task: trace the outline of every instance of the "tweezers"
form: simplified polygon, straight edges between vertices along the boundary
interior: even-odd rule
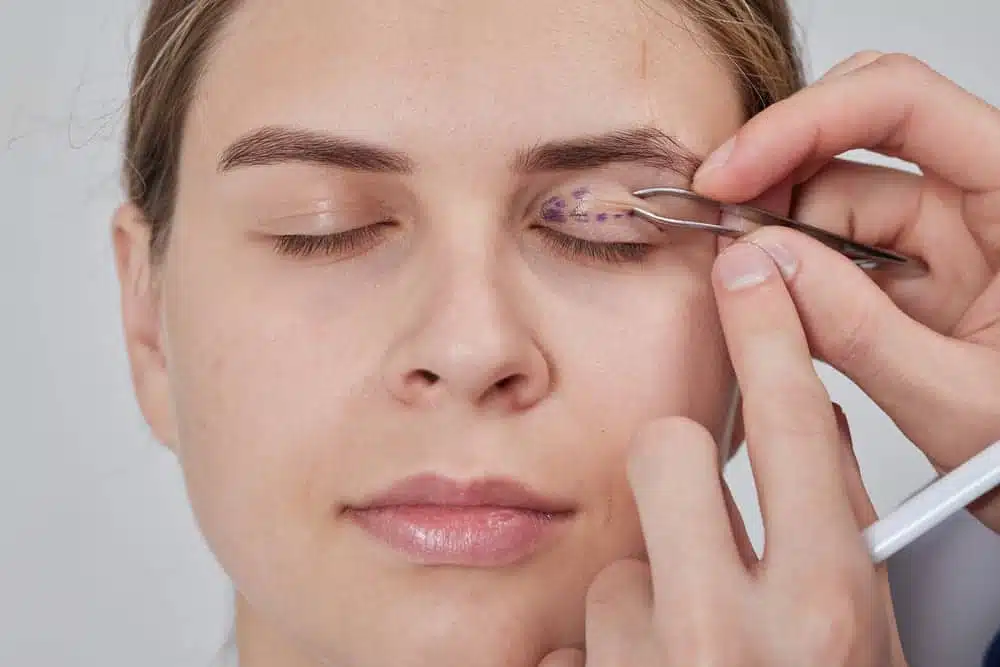
[[[707,198],[685,189],[670,187],[651,187],[638,190],[632,193],[635,198],[646,199],[663,195],[681,197],[706,205],[717,207],[721,213],[731,214],[731,219],[740,221],[739,226],[725,226],[721,224],[667,217],[642,207],[632,206],[632,214],[656,226],[698,229],[733,238],[738,238],[751,232],[758,226],[781,226],[799,231],[826,245],[851,260],[862,269],[871,270],[890,268],[903,269],[918,275],[925,275],[929,269],[923,261],[896,253],[889,250],[866,245],[816,227],[745,204],[729,204]]]

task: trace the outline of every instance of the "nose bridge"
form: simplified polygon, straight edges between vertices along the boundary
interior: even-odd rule
[[[435,404],[444,398],[479,403],[491,396],[503,395],[522,405],[535,400],[548,384],[549,378],[543,355],[538,348],[520,298],[514,269],[507,270],[502,238],[478,225],[468,224],[476,229],[465,233],[439,234],[423,263],[417,299],[406,306],[409,318],[387,361],[388,385],[398,397],[409,404]]]
[[[438,260],[440,268],[425,315],[423,349],[431,371],[439,374],[447,384],[475,394],[487,383],[491,383],[512,372],[530,339],[525,323],[519,320],[515,305],[516,299],[514,282],[509,274],[505,277],[500,270],[502,259],[487,240],[469,235],[453,246],[446,249]]]

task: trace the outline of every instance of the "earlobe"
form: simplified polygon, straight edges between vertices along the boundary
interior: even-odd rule
[[[123,329],[133,385],[140,408],[155,437],[169,448],[174,449],[176,442],[176,431],[171,403],[162,328],[160,288],[150,248],[151,227],[134,205],[127,203],[119,207],[112,220],[112,239],[119,285]]]

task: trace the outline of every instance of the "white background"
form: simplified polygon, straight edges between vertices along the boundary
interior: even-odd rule
[[[0,665],[31,667],[74,665],[170,667],[206,665],[229,622],[226,581],[196,531],[174,459],[150,439],[134,402],[123,352],[107,221],[120,196],[117,169],[129,59],[142,8],[135,0],[0,0],[0,351]],[[991,0],[953,0],[948,3],[910,0],[794,0],[814,76],[855,51],[867,48],[914,53],[994,104],[1000,104],[999,45],[1000,5]],[[884,513],[930,476],[928,466],[877,408],[838,374],[822,369],[824,379],[851,419],[864,472],[878,510]],[[754,501],[744,457],[739,458],[730,473],[741,503],[753,513]]]

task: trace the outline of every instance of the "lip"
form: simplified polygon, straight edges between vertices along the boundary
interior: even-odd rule
[[[546,497],[513,480],[501,478],[487,478],[463,482],[433,474],[423,474],[404,479],[359,505],[345,507],[345,515],[374,538],[415,563],[426,565],[452,565],[472,567],[503,567],[523,561],[539,551],[575,511],[573,504],[562,499]]]

